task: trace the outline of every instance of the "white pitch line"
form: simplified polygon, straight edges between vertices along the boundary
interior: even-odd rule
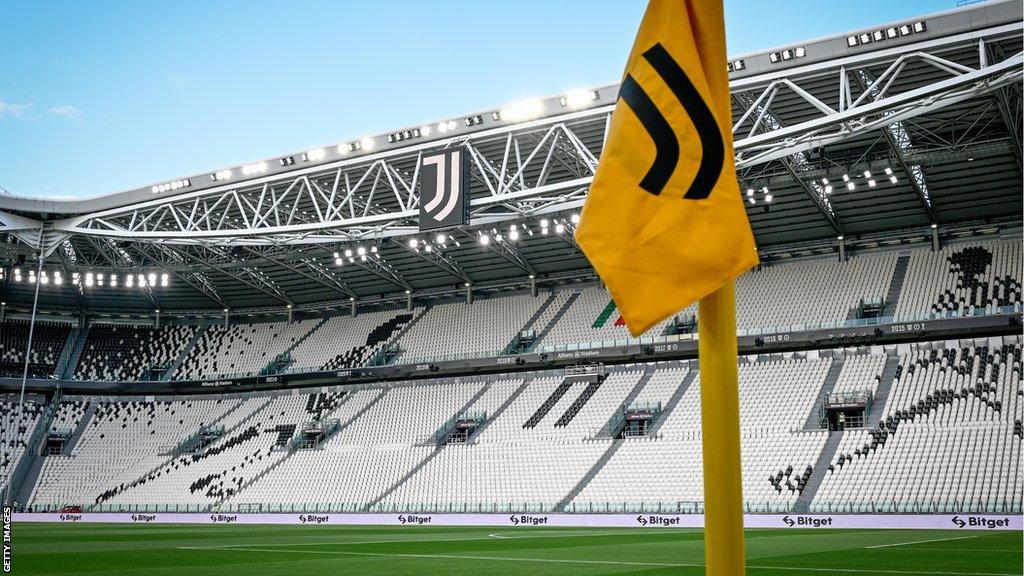
[[[503,535],[513,533],[507,532],[498,532],[489,534],[485,537],[445,538],[415,538],[363,541],[280,543],[274,543],[276,547],[289,546],[359,545],[366,544],[414,543],[425,542],[450,542],[477,541],[495,539],[559,538],[602,536],[617,536],[639,534],[635,532],[631,532],[625,530],[617,532],[593,533],[571,533],[549,532],[527,533],[520,535]],[[203,550],[208,549],[243,549],[254,544],[225,544],[221,545],[195,546],[180,546],[179,549]],[[686,528],[679,531],[670,531],[674,533],[685,533],[692,530]]]
[[[980,537],[982,535],[970,535],[966,536],[945,538],[906,542],[868,546],[864,548],[868,549],[872,549],[903,546],[924,543],[967,539]]]
[[[566,559],[515,557],[485,556],[441,554],[381,553],[338,551],[304,550],[294,550],[266,548],[208,548],[212,550],[229,551],[247,551],[281,553],[296,553],[377,557],[434,559],[446,559],[546,563],[597,565],[615,565],[637,567],[704,567],[704,564],[696,563],[639,562],[604,560]],[[784,571],[866,574],[892,574],[948,576],[1018,576],[1014,574],[1001,573],[914,571],[883,569],[822,568],[762,565],[747,565],[748,569]],[[195,547],[178,547],[188,549],[195,549]]]

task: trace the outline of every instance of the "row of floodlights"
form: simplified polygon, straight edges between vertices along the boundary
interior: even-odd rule
[[[100,286],[118,287],[119,281],[127,288],[165,287],[169,286],[169,277],[168,273],[125,274],[119,278],[119,274],[109,274],[89,272],[84,273],[74,272],[70,275],[72,285],[82,285],[87,287]],[[24,274],[20,268],[14,268],[12,272],[12,280],[17,283],[26,282],[34,285],[38,280],[40,285],[62,285],[66,279],[60,270],[56,270],[51,273],[45,270],[41,271],[38,276],[34,269],[30,269]]]
[[[524,236],[532,236],[536,233],[529,225],[512,223],[506,233],[495,228],[477,232],[477,242],[483,246],[487,246],[494,242],[517,241]],[[453,236],[443,233],[439,233],[429,238],[411,238],[407,240],[407,247],[413,251],[431,253],[435,250],[444,250],[451,246],[458,248],[463,244]],[[364,262],[371,258],[380,258],[377,246],[358,246],[333,252],[334,264],[341,267],[347,262],[354,263],[358,260]],[[547,235],[553,232],[560,235],[573,231],[580,221],[580,215],[575,213],[567,218],[544,219],[538,220],[539,228],[537,232],[541,235]]]
[[[853,47],[924,32],[928,29],[924,20],[915,22],[876,30],[846,37],[848,46]],[[773,64],[806,57],[806,47],[800,46],[795,48],[783,49],[769,54],[769,60]],[[728,72],[741,71],[745,69],[745,60],[737,59],[727,62]]]
[[[802,46],[786,49],[768,54],[771,63],[777,63],[792,60],[796,58],[802,58],[806,56],[806,48]]]
[[[771,63],[776,63],[789,61],[798,58],[802,58],[806,56],[806,47],[800,46],[769,53],[769,59]],[[746,67],[744,59],[735,59],[727,62],[727,72],[743,71]]]
[[[191,185],[190,179],[180,179],[175,181],[152,186],[151,189],[152,193],[156,194],[174,190],[182,189]]]
[[[849,173],[845,173],[841,176],[842,184],[832,181],[826,177],[813,181],[812,185],[826,194],[832,194],[835,186],[844,186],[847,190],[852,191],[856,189],[856,182],[857,174],[851,177]],[[760,192],[764,202],[769,204],[773,202],[774,197],[768,186],[764,186],[758,190],[752,187],[746,189],[746,197],[748,202],[752,205],[757,204],[756,193]],[[869,170],[866,170],[861,173],[869,188],[873,188],[877,186],[878,182],[878,177]],[[884,178],[889,180],[893,184],[897,184],[899,180],[890,167],[885,167],[883,171],[884,173]]]
[[[351,248],[347,248],[342,252],[334,252],[333,256],[336,265],[340,266],[344,264],[345,258],[352,264],[357,258],[364,263],[369,258],[375,257],[379,258],[378,249],[375,245],[368,248],[361,246],[357,246],[354,250]]]
[[[856,189],[855,174],[852,178],[848,173],[844,173],[841,178],[843,183],[834,183],[826,177],[821,178],[820,183],[822,190],[825,194],[830,194],[834,191],[834,186],[845,186],[847,190],[852,191]],[[861,174],[870,188],[876,187],[878,183],[877,178],[870,170],[866,170]],[[885,178],[889,180],[891,184],[896,184],[900,181],[889,166],[883,170]]]
[[[738,59],[727,62],[727,68],[728,72],[740,71],[745,69],[745,61],[742,59]]]
[[[846,37],[847,41],[849,47],[868,44],[910,35],[925,32],[927,29],[925,21],[914,21],[916,22],[876,30]]]
[[[523,100],[491,113],[491,119],[495,121],[514,122],[522,122],[540,117],[544,111],[544,103],[540,100]],[[426,125],[416,128],[394,132],[386,135],[387,143],[403,142],[429,136],[434,133],[446,134],[457,130],[459,123],[454,120],[446,120],[433,125]],[[560,106],[572,110],[584,109],[600,99],[598,90],[581,90],[570,91],[558,99]],[[298,158],[294,156],[286,156],[279,159],[280,166],[293,166],[299,161],[306,163],[325,161],[328,151],[322,147],[302,153]],[[356,152],[368,152],[375,148],[376,141],[369,136],[354,141],[340,144],[336,147],[337,154],[342,156]],[[269,166],[267,162],[262,161],[245,165],[241,169],[242,176],[254,176],[267,172]],[[154,193],[166,192],[190,186],[190,181],[185,179],[151,187]],[[231,179],[234,174],[232,170],[226,169],[209,174],[210,181],[221,182]],[[468,128],[484,124],[484,115],[477,114],[462,118],[463,122]]]

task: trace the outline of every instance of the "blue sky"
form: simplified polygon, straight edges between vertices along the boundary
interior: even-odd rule
[[[0,186],[18,195],[86,197],[129,189],[231,165],[501,105],[526,97],[558,94],[573,87],[617,82],[646,2],[639,0],[392,1],[264,0],[158,2],[45,0],[5,3],[0,22]],[[729,54],[738,54],[955,7],[955,0],[862,0],[855,2],[795,0],[725,0]]]

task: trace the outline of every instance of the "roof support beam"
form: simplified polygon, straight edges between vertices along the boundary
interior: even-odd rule
[[[405,290],[409,291],[413,290],[411,284],[393,266],[386,262],[379,253],[366,255],[364,261],[363,257],[356,257],[351,264],[398,286]]]
[[[782,164],[786,170],[812,202],[838,236],[844,236],[845,234],[843,227],[839,218],[832,208],[831,203],[824,197],[824,193],[810,187],[797,173],[790,158],[781,159]]]
[[[416,257],[441,269],[464,282],[472,283],[474,281],[455,260],[441,250],[428,243],[429,241],[423,240],[422,243],[431,248],[429,252],[425,248],[411,248],[406,244],[399,242],[398,244],[405,250]]]
[[[223,308],[231,308],[228,302],[221,296],[212,282],[208,277],[190,267],[181,269],[176,266],[160,265],[177,279],[182,281],[204,296],[215,302]],[[185,260],[175,252],[168,253],[163,245],[157,244],[132,244],[131,246],[136,252],[150,260],[155,259],[145,251],[151,249],[157,250],[163,258],[170,258],[179,263]]]
[[[1024,175],[1024,165],[1022,165],[1022,141],[1021,137],[1022,123],[1022,96],[1020,84],[1014,84],[995,91],[996,103],[1001,117],[1006,126],[1012,145],[1015,160],[1019,172]]]
[[[783,166],[805,194],[813,203],[820,213],[838,236],[844,236],[844,230],[839,218],[825,192],[817,184],[810,186],[798,175],[797,168],[806,169],[809,162],[804,151],[799,151],[779,159]],[[733,94],[734,99],[744,107],[757,112],[759,123],[754,128],[761,134],[783,129],[784,125],[770,109],[770,104],[762,104],[751,100],[750,94],[744,93]]]
[[[179,250],[166,246],[160,248],[176,253],[184,259],[211,268],[244,284],[278,300],[287,305],[294,303],[286,293],[275,285],[265,281],[248,268],[242,268],[240,273],[236,273],[226,268],[220,268],[212,265],[201,258],[192,255],[185,250]],[[206,247],[222,257],[227,257],[226,253],[211,246]]]
[[[532,265],[524,259],[517,248],[509,243],[504,239],[500,241],[493,237],[491,237],[488,243],[483,247],[488,250],[493,252],[502,258],[520,268],[529,274],[536,275],[536,272]],[[474,235],[470,231],[460,227],[458,231],[469,241],[476,244],[480,244],[479,237]]]
[[[882,128],[881,131],[889,147],[895,155],[900,168],[907,178],[930,224],[935,227],[938,223],[936,215],[931,204],[931,199],[923,166],[919,165],[909,166],[905,155],[914,150],[909,133],[902,121],[897,121]],[[867,69],[857,69],[852,76],[863,93],[869,93],[873,100],[881,97],[884,88],[880,88],[873,74]]]
[[[246,251],[257,257],[292,271],[304,277],[341,293],[348,297],[353,298],[357,296],[345,283],[325,269],[321,269],[311,266],[311,263],[304,259],[302,261],[302,267],[291,264],[285,261],[260,252],[250,247],[245,247]]]

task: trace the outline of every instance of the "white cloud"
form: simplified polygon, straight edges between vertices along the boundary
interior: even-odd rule
[[[65,118],[72,119],[78,119],[82,117],[83,112],[75,106],[68,104],[52,107],[47,111],[51,114]]]
[[[20,118],[31,108],[31,104],[20,104],[8,102],[0,100],[0,119],[7,117]]]

